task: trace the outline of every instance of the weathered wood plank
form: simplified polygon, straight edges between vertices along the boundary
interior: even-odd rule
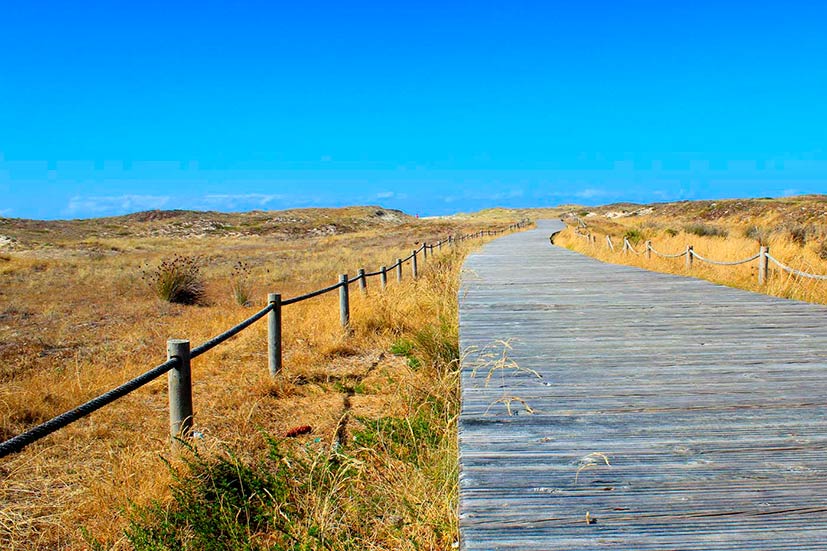
[[[541,221],[536,230],[502,237],[467,259],[460,308],[460,341],[466,354],[462,364],[462,411],[460,419],[460,526],[463,549],[717,549],[827,549],[827,353],[827,308],[755,294],[697,280],[607,264],[548,244],[548,236],[561,224]]]

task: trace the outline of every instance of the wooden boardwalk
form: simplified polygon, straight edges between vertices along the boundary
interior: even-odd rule
[[[537,229],[494,240],[466,261],[460,310],[460,345],[467,353],[462,366],[462,411],[460,421],[460,529],[463,549],[616,550],[754,550],[827,549],[827,308],[718,286],[708,282],[604,263],[549,244],[548,236],[563,224],[542,220]]]

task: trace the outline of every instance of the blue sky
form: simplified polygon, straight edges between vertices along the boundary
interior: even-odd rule
[[[154,208],[240,210],[377,203],[419,214],[442,214],[494,206],[544,206],[570,202],[590,204],[827,192],[827,46],[826,3],[794,0],[774,3],[733,1],[419,2],[401,5],[391,2],[4,2],[0,14],[0,216],[62,218],[101,216]]]

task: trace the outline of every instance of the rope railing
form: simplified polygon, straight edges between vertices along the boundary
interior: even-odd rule
[[[759,253],[747,258],[741,260],[733,261],[719,261],[706,258],[700,255],[692,249],[692,256],[697,259],[704,262],[712,265],[725,266],[732,266],[744,264],[748,263],[760,258],[761,254]]]
[[[172,369],[179,363],[179,358],[172,358],[137,377],[97,397],[5,441],[0,444],[0,457],[21,451],[26,446],[67,426],[77,420],[90,414],[148,383]]]
[[[827,280],[827,275],[817,274],[813,274],[802,271],[791,267],[784,264],[772,256],[767,253],[766,258],[784,271],[796,276],[802,277],[810,279],[821,280]]]
[[[397,281],[402,282],[401,266],[411,260],[414,279],[418,274],[417,254],[422,252],[425,260],[429,247],[432,254],[434,245],[423,244],[404,259],[398,259],[391,267],[382,267],[379,271],[367,273],[361,268],[356,278],[348,279],[347,274],[341,274],[338,283],[281,301],[281,295],[273,293],[268,295],[268,305],[236,325],[190,350],[188,340],[170,339],[167,344],[167,361],[124,383],[76,407],[0,443],[0,458],[19,452],[29,445],[96,411],[167,373],[169,377],[170,435],[174,446],[190,435],[192,427],[192,399],[190,361],[223,343],[264,317],[268,315],[268,362],[270,373],[274,377],[282,368],[281,315],[282,307],[304,301],[340,289],[340,317],[343,328],[349,326],[349,284],[359,282],[362,290],[366,291],[366,278],[381,276],[383,290],[387,282],[387,271],[397,269]],[[489,230],[456,236],[451,235],[436,244],[441,249],[443,242],[452,245],[464,241],[521,229],[529,224],[529,220],[523,220],[500,230]]]
[[[643,254],[635,250],[631,243],[629,242],[628,238],[624,237],[624,251],[632,252],[633,254],[638,255]]]
[[[711,259],[697,253],[691,244],[686,249],[678,253],[669,254],[659,251],[652,246],[651,241],[646,241],[644,253],[636,251],[627,237],[624,237],[623,253],[630,252],[637,255],[644,255],[650,259],[652,254],[665,259],[674,259],[686,257],[686,268],[691,269],[695,259],[704,263],[717,266],[734,266],[746,264],[758,260],[758,283],[762,285],[767,282],[769,275],[769,261],[774,264],[783,271],[795,276],[809,279],[827,281],[827,274],[814,274],[790,267],[769,254],[769,247],[760,246],[758,253],[739,260],[727,261]],[[582,232],[582,227],[573,227],[573,235],[586,238],[590,244],[595,244],[594,234]],[[614,245],[610,235],[606,235],[606,247],[615,253]]]
[[[653,247],[649,244],[648,250],[655,254],[656,256],[667,259],[672,258],[679,258],[684,256],[688,253],[685,249],[683,252],[675,254],[670,254],[662,253],[658,251]]]

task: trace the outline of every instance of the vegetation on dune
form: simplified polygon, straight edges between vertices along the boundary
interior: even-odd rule
[[[164,259],[154,268],[146,268],[143,272],[143,278],[152,290],[160,299],[172,303],[189,305],[200,304],[205,299],[205,286],[201,269],[202,262],[199,258],[175,255],[173,257]]]
[[[607,207],[593,209],[587,218],[572,216],[569,229],[558,236],[556,243],[610,262],[629,264],[663,272],[692,275],[727,285],[789,298],[827,304],[827,283],[791,275],[771,264],[769,282],[759,286],[757,279],[757,261],[737,266],[717,267],[696,260],[688,273],[684,259],[666,259],[631,253],[624,255],[619,247],[615,253],[608,251],[599,238],[594,246],[574,234],[580,220],[585,220],[588,227],[576,231],[619,237],[625,236],[636,246],[643,240],[650,240],[656,251],[669,254],[679,253],[691,245],[700,256],[719,261],[734,262],[757,254],[759,246],[767,246],[774,257],[789,266],[810,273],[827,275],[827,196],[809,196],[774,200],[766,199],[687,202],[637,206],[618,215]]]
[[[447,549],[456,541],[457,290],[458,274],[466,249],[447,248],[427,259],[416,282],[407,266],[401,286],[392,276],[387,291],[380,292],[378,279],[370,279],[367,295],[351,292],[351,332],[340,330],[335,293],[284,308],[284,371],[274,380],[267,375],[266,324],[258,324],[193,362],[196,439],[192,451],[171,455],[167,441],[166,382],[162,378],[4,461],[0,501],[0,542],[5,548],[194,549],[224,548],[311,549]],[[294,239],[205,237],[73,237],[74,229],[8,252],[0,264],[0,357],[2,437],[11,436],[109,389],[163,361],[166,338],[185,338],[197,345],[250,314],[239,305],[261,303],[269,291],[294,296],[335,282],[336,274],[391,264],[421,242],[508,224],[520,218],[511,210],[484,219],[404,220],[346,234],[305,232]],[[176,255],[201,259],[202,305],[196,308],[159,299],[141,280],[141,271]]]

